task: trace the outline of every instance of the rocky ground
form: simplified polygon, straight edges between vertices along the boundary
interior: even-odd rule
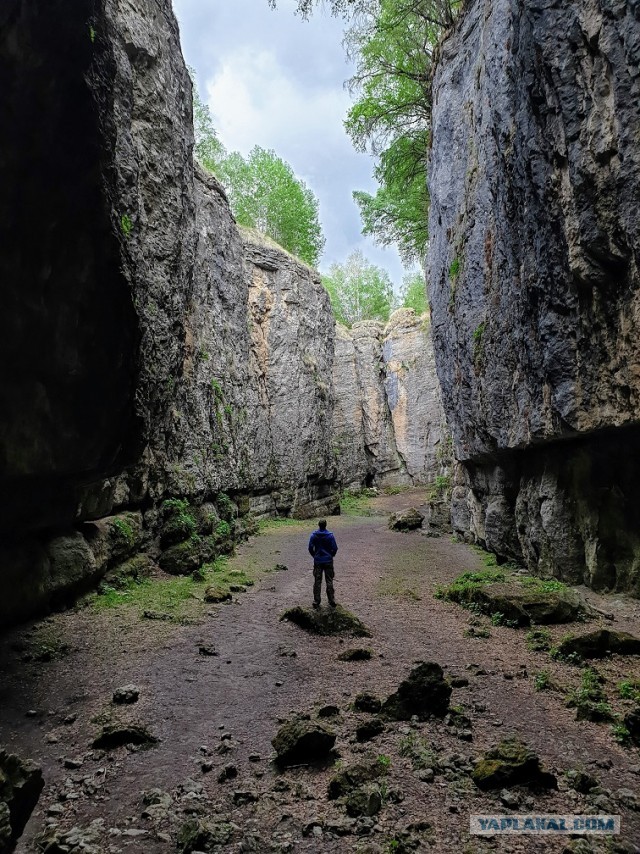
[[[260,852],[541,852],[640,851],[640,756],[637,747],[617,743],[613,727],[633,706],[632,694],[640,685],[640,656],[610,655],[593,663],[607,722],[576,721],[576,708],[567,706],[568,693],[584,689],[585,669],[574,661],[552,658],[549,652],[567,634],[603,628],[640,633],[639,602],[580,591],[598,611],[587,622],[547,628],[537,637],[433,595],[463,572],[487,570],[483,556],[450,538],[392,531],[386,526],[388,513],[423,504],[427,494],[415,491],[352,505],[348,514],[331,520],[340,548],[336,564],[336,597],[368,627],[371,638],[316,636],[279,617],[289,607],[310,605],[312,577],[306,546],[310,523],[287,522],[270,526],[239,550],[225,570],[256,583],[229,602],[214,605],[203,602],[199,587],[177,607],[158,577],[152,603],[133,588],[124,595],[98,597],[77,608],[1,638],[0,745],[43,766],[45,789],[16,851],[83,852],[255,851]],[[622,844],[615,849],[611,840],[591,845],[561,837],[470,837],[470,813],[612,813],[622,815]],[[376,704],[394,692],[419,660],[439,663],[453,688],[446,717],[395,721],[375,715]],[[486,752],[510,735],[521,739],[557,779],[558,790],[509,782],[484,792],[471,777]],[[276,766],[272,740],[285,720],[304,715],[303,726],[328,728],[336,737],[334,753],[315,765]]]

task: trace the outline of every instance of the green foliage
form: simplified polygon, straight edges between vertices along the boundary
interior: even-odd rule
[[[220,521],[216,528],[216,535],[221,539],[227,539],[231,534],[231,527],[229,523],[225,521]]]
[[[521,576],[519,579],[520,583],[536,592],[545,593],[561,592],[567,590],[567,585],[555,579],[543,579],[531,576]]]
[[[549,671],[545,669],[537,673],[534,678],[534,690],[537,692],[550,689],[552,684],[551,675]]]
[[[386,322],[389,318],[393,302],[393,287],[387,272],[368,262],[360,251],[354,251],[344,264],[334,264],[330,267],[329,274],[322,279],[324,285],[329,294],[335,317],[341,323],[350,327],[353,323],[364,320],[377,320]]]
[[[89,34],[90,40],[92,44],[95,43],[96,37],[96,32],[95,28],[91,25],[89,27]]]
[[[129,237],[131,233],[133,228],[133,224],[131,219],[128,214],[123,214],[120,219],[120,224],[121,230],[125,237]]]
[[[370,516],[371,512],[370,505],[371,491],[367,489],[361,490],[347,490],[342,493],[340,497],[340,507],[342,515],[363,516]]]
[[[631,740],[631,733],[624,724],[616,723],[611,726],[611,732],[613,737],[619,744],[628,745]]]
[[[461,269],[461,263],[460,258],[456,256],[453,260],[449,268],[449,278],[452,282],[458,279]]]
[[[202,100],[195,82],[195,73],[193,69],[189,68],[193,86],[193,115],[195,146],[194,151],[196,158],[205,169],[216,174],[226,154],[224,147],[217,137],[208,105]]]
[[[378,764],[382,766],[383,768],[388,769],[391,765],[391,760],[389,756],[384,754],[377,755],[377,760]]]
[[[405,308],[413,309],[417,315],[422,315],[427,311],[428,307],[425,278],[423,272],[419,271],[412,274],[405,275],[403,279],[403,284],[400,290],[400,305]]]
[[[568,693],[566,705],[577,709],[578,719],[601,720],[610,720],[613,716],[612,711],[603,688],[604,679],[595,668],[585,667],[582,672],[580,685],[577,689],[573,689]]]
[[[482,358],[483,352],[483,340],[486,324],[483,320],[475,329],[473,335],[473,360],[475,364]]]
[[[535,629],[529,631],[526,636],[526,643],[529,650],[534,651],[549,651],[551,644],[551,637],[550,632],[546,629]]]
[[[130,545],[132,544],[135,538],[134,532],[132,526],[126,519],[118,518],[113,520],[111,530],[114,536],[124,542]]]
[[[640,704],[640,680],[624,680],[618,683],[618,692],[621,699],[632,700]]]

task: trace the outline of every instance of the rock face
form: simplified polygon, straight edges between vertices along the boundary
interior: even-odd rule
[[[336,335],[333,377],[335,397],[333,447],[341,483],[349,487],[399,485],[431,482],[448,464],[448,440],[436,374],[433,350],[427,317],[418,318],[412,310],[400,309],[394,313],[386,326],[376,321],[357,322],[350,330],[338,325]]]
[[[453,526],[501,556],[523,560],[531,571],[603,589],[627,589],[640,594],[640,464],[638,460],[640,384],[640,277],[638,266],[640,243],[640,23],[636,4],[589,0],[559,4],[546,0],[475,0],[443,48],[434,82],[433,139],[430,168],[430,296],[437,367],[457,458],[462,464],[453,495]]]
[[[20,837],[32,812],[36,805],[44,785],[41,769],[29,761],[23,761],[16,756],[0,750],[0,851],[14,850],[11,843]]]
[[[234,540],[251,530],[250,518],[276,514],[306,517],[334,512],[341,484],[404,483],[430,478],[439,438],[429,407],[435,406],[436,380],[419,323],[405,313],[383,330],[375,324],[349,335],[339,330],[337,352],[330,302],[317,273],[264,238],[236,227],[222,186],[193,163],[192,93],[170,0],[111,0],[48,4],[46,12],[32,10],[26,0],[7,0],[0,14],[0,76],[6,82],[0,117],[13,135],[0,154],[2,245],[0,263],[5,287],[0,366],[0,573],[7,594],[0,604],[0,624],[61,605],[108,573],[117,573],[142,550],[150,549],[168,571],[189,571],[233,545]],[[186,501],[198,535],[206,539],[207,552],[189,551],[187,530],[167,531],[162,507],[167,498]],[[221,534],[199,518],[217,516],[228,526]]]

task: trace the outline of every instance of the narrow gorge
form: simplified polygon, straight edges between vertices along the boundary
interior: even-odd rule
[[[550,854],[639,854],[640,800],[640,31],[640,0],[468,0],[443,4],[455,12],[434,49],[429,103],[427,313],[398,307],[385,318],[340,324],[321,274],[259,231],[238,224],[222,182],[194,156],[193,86],[171,0],[4,0],[0,13],[0,266],[5,297],[0,326],[0,854],[144,854],[222,852],[341,854],[538,852],[541,839],[484,838],[469,829],[478,814],[612,817],[623,823],[601,843],[579,833],[545,839]],[[335,532],[337,608],[311,605],[309,534],[321,516]]]

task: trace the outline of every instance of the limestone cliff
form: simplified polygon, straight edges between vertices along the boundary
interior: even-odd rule
[[[334,434],[333,441],[340,481],[346,486],[399,485],[431,482],[439,474],[443,474],[447,459],[447,436],[427,319],[416,318],[411,310],[401,309],[393,314],[387,326],[374,321],[357,322],[351,330],[338,326],[333,380],[335,389]]]
[[[431,201],[430,292],[437,366],[457,457],[463,464],[453,502],[454,525],[502,556],[523,559],[532,571],[604,588],[640,590],[640,466],[638,459],[640,384],[640,75],[640,15],[637,3],[597,0],[557,3],[550,0],[475,0],[443,47],[433,87],[433,143],[429,173]]]

